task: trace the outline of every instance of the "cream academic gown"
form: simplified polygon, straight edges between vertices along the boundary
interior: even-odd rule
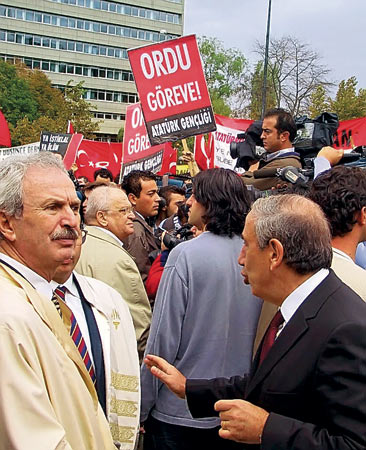
[[[1,369],[0,384],[0,450],[18,449],[35,450],[110,450],[115,449],[107,421],[99,404],[93,384],[78,351],[51,301],[42,296],[22,277],[4,265],[0,264],[0,365]]]

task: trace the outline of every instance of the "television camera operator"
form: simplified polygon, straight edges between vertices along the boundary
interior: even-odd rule
[[[257,164],[252,164],[254,160],[249,160],[246,168],[246,172],[241,176],[246,185],[251,185],[255,188],[261,190],[266,190],[276,186],[280,181],[279,176],[267,177],[258,177],[254,175],[254,170],[283,168],[289,166],[300,168],[302,167],[299,153],[297,153],[293,147],[292,142],[296,137],[297,129],[295,122],[291,114],[281,108],[267,110],[265,114],[261,128],[260,141],[252,135],[257,146],[262,139],[265,152],[261,157]],[[252,124],[258,128],[261,123]]]

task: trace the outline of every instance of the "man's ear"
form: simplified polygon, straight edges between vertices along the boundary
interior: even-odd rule
[[[366,207],[362,207],[362,209],[358,212],[356,216],[356,220],[359,225],[364,226],[366,225]]]
[[[136,201],[137,197],[132,193],[131,193],[129,194],[128,195],[128,199],[133,207],[137,206],[136,205]]]
[[[103,228],[107,227],[108,223],[108,221],[105,215],[105,212],[103,211],[97,211],[96,215],[96,219],[97,223],[103,227]]]
[[[269,242],[268,246],[270,258],[270,270],[274,270],[278,268],[281,264],[283,261],[284,251],[281,242],[277,239],[272,238]]]
[[[13,217],[8,216],[5,212],[1,211],[0,212],[0,232],[5,239],[9,241],[14,242],[16,238],[16,235],[14,227],[14,222],[15,218]]]
[[[284,142],[288,140],[289,140],[290,133],[287,131],[283,131],[281,134],[280,138],[282,142]]]

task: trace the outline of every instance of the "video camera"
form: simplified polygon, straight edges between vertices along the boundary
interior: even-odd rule
[[[262,131],[262,121],[254,121],[248,128],[245,133],[239,133],[237,136],[238,139],[243,140],[242,142],[230,142],[230,154],[232,159],[237,159],[236,167],[240,167],[248,170],[252,161],[258,161],[265,151],[261,137]]]
[[[188,224],[183,225],[179,230],[175,230],[171,232],[167,232],[164,234],[163,241],[164,245],[166,246],[169,251],[173,249],[176,246],[181,243],[191,239],[194,237],[192,231],[191,232],[192,225]]]

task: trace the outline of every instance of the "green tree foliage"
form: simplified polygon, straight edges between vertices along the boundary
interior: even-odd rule
[[[66,121],[71,120],[74,126],[75,132],[82,133],[86,139],[94,139],[95,137],[94,133],[99,130],[98,122],[93,121],[93,116],[91,112],[91,104],[83,98],[84,94],[83,82],[80,82],[73,86],[72,85],[70,80],[65,89],[65,98],[66,106],[64,112],[64,117]]]
[[[124,127],[121,127],[118,132],[117,137],[117,142],[123,142],[124,134]]]
[[[354,76],[346,80],[343,80],[339,83],[337,92],[333,100],[322,86],[318,87],[316,91],[314,91],[311,97],[311,103],[309,109],[311,117],[315,117],[325,111],[337,113],[339,120],[347,120],[366,116],[366,89],[359,89],[357,93],[357,87],[358,81]]]
[[[198,42],[203,64],[204,71],[214,110],[215,114],[230,115],[232,111],[232,107],[235,103],[235,98],[247,81],[248,65],[247,61],[241,51],[232,48],[228,49],[224,48],[222,42],[215,38],[204,37],[198,38]]]
[[[331,101],[324,86],[319,85],[313,92],[311,96],[309,108],[309,113],[311,118],[315,118],[322,113],[327,111],[332,113],[332,108],[330,104]]]
[[[31,70],[23,65],[13,65],[0,61],[0,106],[9,124],[13,145],[25,144],[39,140],[41,131],[66,133],[68,120],[72,121],[75,131],[83,134],[87,138],[93,139],[95,131],[99,129],[98,122],[93,121],[93,116],[90,110],[92,105],[83,99],[84,90],[81,82],[73,86],[70,81],[67,85],[64,92],[52,87],[51,82],[45,74],[38,70]]]
[[[18,120],[25,117],[29,117],[30,120],[34,120],[37,116],[37,103],[33,96],[30,88],[27,82],[17,76],[16,67],[1,60],[0,61],[0,108],[5,116],[10,127],[11,128],[15,127]]]
[[[332,111],[337,112],[339,120],[346,120],[366,116],[366,89],[360,89],[357,93],[357,86],[358,82],[356,77],[352,77],[347,80],[342,80],[340,83],[334,100],[330,101]]]

